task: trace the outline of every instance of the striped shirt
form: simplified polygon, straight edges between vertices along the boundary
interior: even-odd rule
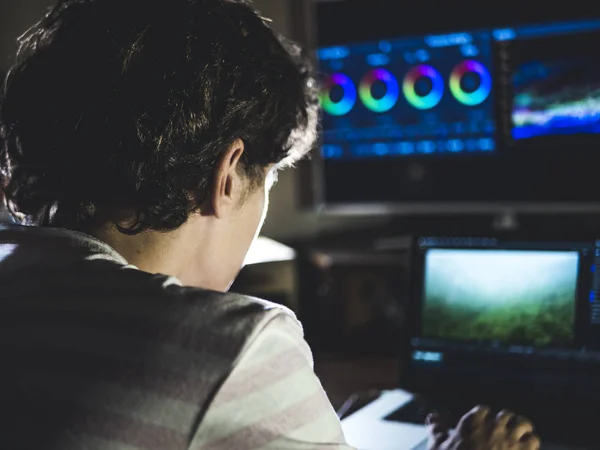
[[[311,353],[303,337],[302,330],[292,311],[268,302],[234,294],[224,294],[185,287],[175,278],[145,273],[130,265],[108,245],[82,234],[57,229],[11,227],[0,230],[0,410],[0,449],[86,450],[275,449],[348,449],[338,419],[313,371]]]

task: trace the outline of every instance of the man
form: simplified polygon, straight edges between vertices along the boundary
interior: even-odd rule
[[[263,221],[276,172],[302,157],[314,142],[318,114],[314,82],[296,47],[278,39],[246,2],[230,0],[63,0],[21,38],[16,62],[7,79],[1,102],[2,164],[6,202],[15,219],[29,226],[1,231],[0,343],[3,359],[0,387],[4,420],[0,426],[1,448],[20,449],[305,449],[348,449],[336,416],[312,370],[312,358],[293,313],[264,301],[226,293]],[[539,445],[529,423],[506,412],[494,420],[483,407],[467,415],[451,435],[432,417],[432,448],[535,449]]]

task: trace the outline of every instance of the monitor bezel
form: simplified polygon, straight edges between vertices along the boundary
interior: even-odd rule
[[[401,368],[399,382],[401,387],[420,393],[437,392],[437,388],[428,386],[428,380],[417,380],[412,369],[412,354],[414,350],[411,340],[419,335],[423,302],[423,295],[425,271],[425,259],[422,248],[417,244],[423,236],[413,234],[411,241],[409,278],[410,280],[405,309],[405,321],[402,330],[402,341],[400,347],[400,364]],[[531,232],[516,231],[512,232],[443,236],[426,236],[434,238],[483,239],[492,239],[500,241],[500,246],[491,248],[502,249],[505,244],[512,243],[523,244],[524,249],[530,246],[534,249],[536,244],[542,244],[551,251],[552,243],[556,243],[556,250],[563,250],[562,244],[569,243],[593,246],[594,238],[580,236],[576,236],[566,231],[560,235],[549,235],[540,230],[537,236],[533,237]],[[575,327],[580,327],[584,324],[585,314],[584,308],[587,306],[583,300],[580,283],[591,281],[581,277],[590,277],[590,274],[579,274],[577,297],[575,301],[576,317]],[[498,385],[498,390],[514,391],[508,382],[505,386]],[[430,378],[437,383],[440,375],[434,375]],[[440,247],[431,248],[472,248],[463,246],[451,247]],[[518,372],[514,372],[514,376],[518,376]],[[581,328],[577,333],[581,335]],[[474,390],[477,390],[476,386],[472,386]],[[600,399],[600,392],[596,397]],[[466,379],[467,385],[470,379]]]

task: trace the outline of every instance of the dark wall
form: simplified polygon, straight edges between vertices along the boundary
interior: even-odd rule
[[[55,3],[54,0],[0,0],[0,70],[5,69],[9,66],[17,47],[17,39],[44,14],[48,7]]]

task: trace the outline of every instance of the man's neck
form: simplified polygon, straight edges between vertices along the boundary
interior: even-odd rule
[[[93,236],[107,243],[113,248],[131,264],[143,271],[153,274],[162,274],[176,277],[184,284],[212,289],[217,289],[221,287],[213,285],[215,277],[211,275],[210,259],[202,257],[211,254],[210,241],[205,234],[199,232],[199,224],[186,223],[176,230],[167,232],[145,231],[132,235],[125,234],[119,231],[113,223],[107,223],[88,232]]]

